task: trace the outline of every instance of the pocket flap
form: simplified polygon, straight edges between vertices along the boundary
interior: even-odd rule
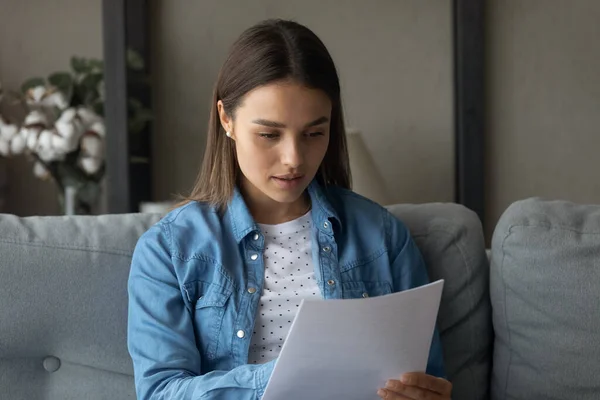
[[[221,292],[214,290],[210,290],[202,295],[198,297],[196,304],[196,308],[211,307],[224,307],[231,294],[231,292]]]
[[[198,309],[206,307],[224,307],[232,292],[224,287],[215,284],[199,281],[191,282],[184,285],[184,290],[189,302],[194,308]]]

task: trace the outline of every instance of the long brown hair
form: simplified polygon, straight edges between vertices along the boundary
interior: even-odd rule
[[[192,192],[183,203],[193,201],[208,202],[223,211],[232,197],[235,185],[239,182],[241,172],[236,158],[234,141],[227,138],[221,125],[216,102],[222,100],[225,113],[235,120],[235,112],[245,94],[257,87],[281,80],[290,80],[308,87],[325,91],[332,104],[329,146],[316,177],[322,185],[334,185],[350,189],[351,181],[339,81],[334,63],[324,44],[310,29],[296,22],[278,19],[264,21],[246,30],[231,47],[229,54],[219,73],[213,92],[207,140],[203,163]]]

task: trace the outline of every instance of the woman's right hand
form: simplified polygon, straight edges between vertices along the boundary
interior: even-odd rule
[[[380,389],[377,393],[382,399],[393,400],[451,400],[452,384],[444,379],[422,373],[407,373],[402,376],[400,380],[390,380],[386,382],[385,388]]]

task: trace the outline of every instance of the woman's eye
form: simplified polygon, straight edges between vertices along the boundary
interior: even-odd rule
[[[264,139],[269,140],[274,140],[279,138],[281,134],[277,133],[259,133],[259,136]],[[311,138],[321,136],[325,135],[324,134],[323,132],[310,132],[312,133],[307,133],[306,132],[305,137],[309,137]]]
[[[276,139],[278,136],[278,134],[272,133],[260,133],[259,136],[265,139],[272,140]]]

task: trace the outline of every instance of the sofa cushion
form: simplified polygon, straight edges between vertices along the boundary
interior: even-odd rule
[[[132,252],[138,238],[159,217],[152,215],[137,214],[93,217],[37,217],[21,218],[0,214],[0,399],[135,399],[132,368],[126,345],[127,317],[127,282]]]
[[[493,321],[496,334],[492,386],[492,399],[600,399],[600,259],[600,206],[580,205],[562,201],[546,201],[539,199],[529,199],[515,203],[509,207],[499,221],[493,236],[491,271],[491,297],[493,309]]]
[[[156,215],[134,214],[90,217],[38,217],[20,218],[0,214],[0,322],[0,397],[10,399],[135,399],[131,362],[126,346],[127,302],[127,281],[132,251],[139,236],[159,219]],[[446,279],[438,323],[443,346],[447,374],[454,384],[454,399],[485,399],[488,391],[492,336],[488,289],[488,267],[484,249],[481,225],[475,214],[461,206],[449,204],[391,205],[390,210],[407,224],[422,252],[432,280]]]
[[[481,224],[476,214],[462,206],[454,204],[426,204],[422,205],[392,205],[388,209],[407,225],[423,255],[431,280],[446,279],[438,319],[438,328],[440,332],[447,375],[454,385],[452,398],[464,400],[488,398],[492,358],[493,335],[489,297],[489,267],[485,249]]]

